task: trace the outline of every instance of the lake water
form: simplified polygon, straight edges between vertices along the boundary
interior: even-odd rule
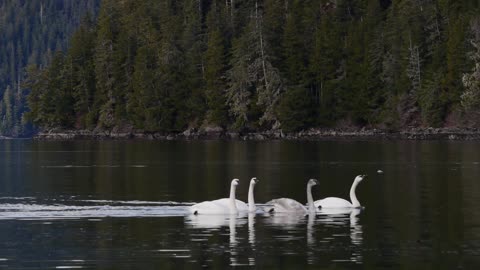
[[[131,141],[85,141],[51,142],[24,140],[0,140],[0,269],[223,269],[237,266],[266,269],[476,269],[480,264],[480,142],[416,141],[225,142],[209,141],[185,142]],[[312,190],[315,199],[330,196],[347,198],[351,183],[357,174],[369,174],[356,191],[364,210],[334,214],[322,212],[316,216],[262,214],[239,216],[190,216],[186,210],[193,203],[228,196],[231,178],[241,178],[236,197],[246,202],[249,179],[254,176],[260,179],[255,192],[257,203],[263,203],[273,198],[287,197],[306,202],[305,186],[308,179],[315,178],[321,183]]]

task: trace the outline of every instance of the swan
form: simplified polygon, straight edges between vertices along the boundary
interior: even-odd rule
[[[350,198],[351,202],[348,201],[344,199],[335,197],[328,197],[314,202],[315,207],[323,209],[330,208],[358,208],[362,207],[356,196],[355,192],[356,188],[361,181],[367,176],[365,175],[358,175],[354,180],[350,190]]]
[[[250,182],[248,194],[248,205],[245,203],[239,200],[236,200],[236,204],[238,211],[244,212],[248,211],[249,212],[255,212],[256,210],[255,202],[254,201],[254,188],[256,184],[257,184],[259,180],[255,177],[253,177]]]
[[[194,205],[189,208],[189,212],[195,215],[200,214],[234,214],[238,213],[237,204],[235,199],[235,195],[236,187],[239,183],[239,179],[234,179],[231,181],[230,194],[230,198],[224,198],[211,201],[205,201]]]
[[[307,196],[307,201],[308,209],[302,204],[295,200],[288,198],[281,198],[272,200],[266,203],[268,205],[273,205],[265,209],[266,212],[292,212],[311,213],[315,213],[316,210],[311,192],[312,187],[318,184],[318,181],[315,179],[310,179],[307,184],[307,190],[306,188]]]

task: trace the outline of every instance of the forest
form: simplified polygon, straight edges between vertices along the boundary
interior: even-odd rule
[[[225,130],[242,131],[280,130],[291,132],[316,127],[348,128],[355,127],[369,127],[396,130],[413,127],[475,126],[478,121],[480,96],[480,0],[453,1],[449,0],[259,0],[102,0],[97,17],[86,17],[71,37],[67,49],[54,52],[48,65],[40,65],[33,60],[26,70],[26,77],[21,86],[28,94],[24,120],[41,129],[59,128],[72,130],[95,129],[110,130],[116,127],[129,127],[146,132],[178,132],[193,128],[219,127]]]
[[[39,1],[21,0],[1,0],[0,6],[0,135],[19,136],[24,136],[32,133],[32,127],[22,117],[24,112],[28,110],[26,103],[26,96],[30,91],[24,88],[22,83],[25,78],[27,65],[34,64],[41,68],[45,68],[51,60],[55,51],[66,51],[71,35],[77,29],[84,17],[88,14],[95,16],[99,8],[100,0],[84,0],[80,1],[60,0],[43,0]]]

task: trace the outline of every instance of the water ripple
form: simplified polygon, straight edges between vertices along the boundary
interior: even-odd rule
[[[23,202],[10,199],[10,202],[0,204],[0,220],[17,219],[27,220],[38,219],[74,219],[85,218],[89,219],[111,217],[160,217],[183,216],[187,214],[187,209],[190,203],[183,203],[168,201],[169,202],[130,201],[90,200],[74,200],[51,203],[35,203],[35,200],[28,200]]]

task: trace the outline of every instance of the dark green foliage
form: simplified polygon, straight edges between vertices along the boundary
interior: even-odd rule
[[[421,90],[419,92],[417,99],[420,107],[422,111],[423,120],[426,124],[430,126],[437,127],[441,125],[443,117],[445,116],[445,110],[444,112],[445,105],[441,98],[440,92],[442,92],[441,79],[438,74],[440,73],[431,74],[431,76],[424,83]]]
[[[30,67],[26,84],[30,90],[28,119],[41,127],[106,128],[129,126],[151,132],[171,132],[211,125],[240,130],[254,130],[280,128],[287,132],[313,127],[334,126],[339,123],[360,126],[377,126],[391,128],[426,125],[442,126],[451,113],[458,115],[461,99],[476,98],[476,77],[463,74],[476,74],[471,56],[472,27],[471,22],[478,12],[478,1],[430,1],[408,0],[391,1],[311,0],[252,0],[244,1],[196,0],[166,1],[103,0],[96,25],[86,20],[73,36],[65,56],[57,55],[50,66],[38,69]],[[5,116],[1,128],[11,126],[16,104],[16,91],[13,87],[6,90],[0,111]],[[15,51],[12,46],[2,54],[7,58],[15,58]],[[466,95],[462,78],[467,78],[470,92]],[[38,58],[45,54],[30,56]]]
[[[93,98],[96,90],[95,83],[94,60],[95,36],[93,23],[89,17],[86,17],[82,24],[72,37],[71,47],[69,49],[67,71],[71,77],[71,82],[70,86],[74,100],[74,108],[76,120],[76,127],[79,128],[92,127],[93,123],[91,121],[90,116],[94,110],[93,105]]]
[[[300,88],[294,88],[287,91],[280,103],[278,107],[278,116],[281,123],[281,127],[283,131],[288,132],[297,131],[305,128],[309,126],[313,123],[314,117],[312,106],[312,99],[304,89]]]
[[[223,37],[219,29],[215,29],[213,26],[208,35],[208,47],[205,55],[206,61],[205,73],[206,87],[206,95],[208,108],[207,115],[207,121],[212,124],[223,125],[227,125],[227,112],[226,101],[223,93],[226,89],[226,85],[224,73],[226,69],[225,48]]]
[[[21,136],[27,135],[30,131],[22,120],[22,115],[27,108],[25,94],[29,93],[21,83],[25,76],[25,67],[30,64],[38,65],[43,67],[51,61],[55,51],[65,51],[69,45],[68,41],[70,37],[87,14],[96,15],[100,0],[65,1],[61,0],[28,1],[8,0],[1,0],[0,5],[0,118],[0,135]],[[69,70],[76,73],[72,86],[86,81],[79,82],[74,80],[83,77],[76,72],[91,72],[92,68],[87,66],[84,70]],[[75,44],[80,49],[84,33],[77,33]],[[77,50],[78,55],[83,53]],[[85,102],[82,97],[81,103]]]
[[[300,35],[303,31],[304,27],[302,19],[303,4],[303,0],[293,0],[288,11],[284,29],[283,40],[283,70],[290,83],[294,85],[301,85],[306,65],[306,56],[307,56],[304,44],[304,35]]]
[[[119,30],[119,22],[118,13],[115,8],[116,6],[113,0],[106,0],[102,2],[102,7],[99,14],[97,30],[97,35],[95,51],[95,64],[96,86],[97,91],[96,94],[94,108],[95,108],[99,126],[108,128],[115,126],[115,109],[118,99],[116,90],[114,86],[119,78],[113,75],[121,75],[115,72],[122,66],[116,65],[115,52],[115,43]]]
[[[69,66],[63,53],[59,52],[54,55],[50,67],[41,71],[30,68],[26,84],[31,90],[28,100],[31,112],[27,115],[32,122],[39,125],[49,127],[63,127],[72,128],[75,120],[74,109],[73,105],[74,101],[71,85],[72,78],[68,69]]]

